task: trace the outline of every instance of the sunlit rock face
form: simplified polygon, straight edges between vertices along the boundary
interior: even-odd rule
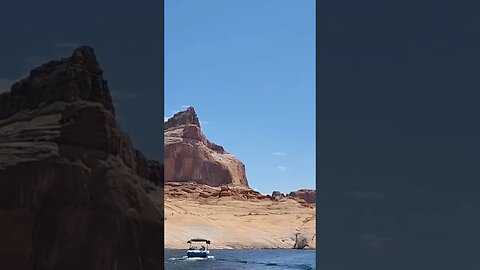
[[[292,192],[290,192],[288,196],[293,197],[299,198],[304,200],[308,203],[316,203],[316,190],[306,189],[300,189],[300,190]]]
[[[115,112],[107,82],[103,78],[103,73],[92,48],[84,46],[75,50],[71,57],[48,63],[32,70],[29,77],[13,85],[11,91],[0,95],[0,260],[2,269],[153,269],[161,269],[163,257],[163,234],[162,211],[156,202],[154,194],[159,193],[163,184],[163,170],[160,163],[148,159],[133,147],[130,138],[119,129],[115,117]]]
[[[189,107],[187,110],[177,113],[165,123],[164,130],[164,136],[165,144],[164,151],[165,173],[165,181],[170,182],[187,182],[191,181],[212,186],[217,186],[228,184],[248,187],[248,182],[246,177],[244,164],[234,156],[225,151],[223,147],[210,142],[201,131],[200,122],[193,107]]]

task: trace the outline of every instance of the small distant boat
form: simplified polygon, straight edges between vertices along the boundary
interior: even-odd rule
[[[210,252],[208,248],[209,243],[210,245],[210,241],[211,240],[195,238],[197,239],[190,239],[190,240],[186,242],[191,245],[187,251],[187,257],[190,258],[208,258]],[[200,243],[199,246],[195,245],[196,243]],[[205,245],[200,244],[205,242]]]

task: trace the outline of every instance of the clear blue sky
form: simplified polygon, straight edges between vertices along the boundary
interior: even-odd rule
[[[165,0],[165,116],[170,116],[184,106],[194,106],[201,121],[204,133],[211,141],[221,145],[245,164],[247,176],[251,187],[263,193],[270,193],[274,190],[285,192],[306,188],[314,189],[316,180],[315,163],[315,1],[287,1],[281,0],[241,1],[208,0],[202,1],[190,0],[186,1]]]

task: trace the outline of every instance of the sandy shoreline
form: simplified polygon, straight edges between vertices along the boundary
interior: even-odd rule
[[[309,204],[290,198],[282,198],[274,199],[262,196],[245,199],[245,192],[234,192],[229,196],[220,197],[213,195],[221,189],[202,185],[193,185],[171,186],[165,185],[164,209],[165,213],[165,249],[183,249],[188,248],[187,240],[193,238],[206,238],[212,241],[210,249],[291,249],[295,242],[295,234],[300,233],[308,239],[309,249],[314,249],[316,240],[315,229],[316,221],[315,204]]]

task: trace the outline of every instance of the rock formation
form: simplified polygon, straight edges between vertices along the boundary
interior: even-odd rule
[[[165,177],[165,182],[186,182],[191,181],[212,186],[218,186],[226,184],[230,184],[240,186],[248,186],[244,164],[235,157],[224,150],[224,148],[209,141],[205,136],[201,130],[200,123],[193,107],[187,108],[187,110],[177,113],[164,124],[164,138],[165,142],[164,149]]]
[[[160,193],[163,182],[163,170],[158,162],[145,158],[138,150],[134,149],[128,136],[119,129],[115,119],[115,112],[107,83],[103,78],[102,71],[92,48],[84,46],[75,50],[71,57],[48,63],[32,70],[29,77],[14,84],[9,92],[0,95],[0,259],[3,269],[94,269],[161,269],[163,258],[163,238],[162,209],[154,197]]]
[[[259,192],[251,189],[247,187],[239,186],[228,186],[224,185],[215,187],[203,184],[199,184],[194,182],[165,182],[165,195],[170,198],[205,198],[210,199],[227,198],[234,200],[244,200],[267,199],[267,197],[263,195]]]
[[[295,242],[293,248],[294,249],[304,249],[308,244],[307,238],[300,233],[296,233],[295,236]]]
[[[290,192],[288,196],[293,197],[299,198],[304,200],[308,203],[316,203],[316,190],[304,189],[300,189],[300,190],[292,192]]]

